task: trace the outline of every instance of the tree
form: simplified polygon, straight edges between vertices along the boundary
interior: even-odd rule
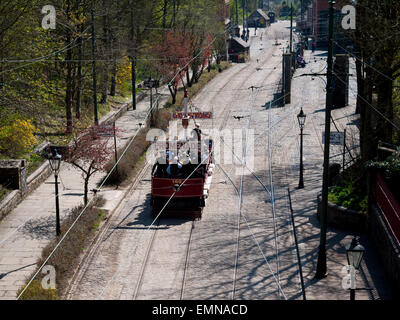
[[[163,78],[168,83],[168,87],[172,98],[172,104],[176,104],[176,96],[178,89],[179,82],[183,81],[182,76],[184,75],[187,63],[188,63],[189,57],[190,44],[183,33],[179,32],[168,31],[163,36],[163,40],[156,44],[151,50],[151,51],[157,60],[155,61],[156,68]]]
[[[113,149],[109,143],[109,138],[105,138],[101,136],[101,133],[112,134],[112,132],[107,132],[104,127],[98,126],[92,126],[82,132],[78,137],[73,140],[72,144],[68,149],[65,161],[82,171],[82,173],[84,180],[84,204],[88,204],[88,189],[89,181],[93,174],[99,171],[104,170],[107,163],[110,160]]]

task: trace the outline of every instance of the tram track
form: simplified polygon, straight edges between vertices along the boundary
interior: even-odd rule
[[[78,286],[92,262],[95,257],[96,253],[101,249],[101,247],[114,232],[117,228],[113,225],[123,207],[124,202],[126,202],[125,197],[122,197],[122,199],[115,208],[108,216],[108,218],[104,225],[100,227],[100,231],[99,232],[88,247],[89,248],[84,255],[73,276],[71,280],[65,295],[63,299],[71,299]],[[129,187],[125,192],[125,196],[133,191],[138,185],[146,175],[150,168],[150,164],[146,164],[138,173],[133,179],[133,181]],[[121,222],[116,225],[118,226]]]
[[[136,300],[141,287],[142,286],[143,278],[149,258],[151,250],[153,246],[157,231],[160,223],[160,219],[158,217],[156,224],[155,223],[156,228],[154,228],[154,230],[148,244],[143,262],[141,268],[137,282],[135,292],[133,296],[133,300]]]
[[[185,231],[180,234],[180,241],[184,240],[185,246],[185,250],[180,250],[184,253],[179,255],[180,267],[179,273],[175,277],[175,282],[180,282],[173,285],[177,288],[176,293],[172,294],[168,297],[184,299],[186,297],[188,276],[191,270],[191,254],[194,231],[197,223],[193,221],[188,225],[179,229]],[[152,261],[152,257],[156,256],[158,252],[155,247],[161,240],[158,235],[168,234],[162,230],[161,232],[159,226],[160,220],[158,220],[157,227],[152,230],[152,234],[149,240],[145,243],[146,247],[144,257],[142,258],[139,273],[136,274],[136,281],[131,283],[134,293],[130,297],[134,299],[146,298],[153,297],[146,292],[142,294],[142,290],[146,284],[146,274],[152,275],[154,270],[148,270],[149,266],[153,265]],[[237,75],[245,70],[249,73],[245,79],[238,85],[243,86],[251,80],[253,75],[250,70],[255,67],[255,63],[247,64],[235,72],[228,78],[220,89],[213,96],[212,100],[218,95],[224,92],[225,89]],[[231,106],[227,104],[218,112],[222,119],[219,128],[221,130],[226,127],[232,114],[230,108]],[[87,254],[87,260],[89,265],[96,251],[100,250],[100,243],[96,242],[93,247],[92,253]],[[274,46],[271,53],[259,60],[264,63],[273,56],[273,53],[279,48]],[[260,178],[252,171],[252,175],[264,186],[264,191],[268,193],[268,189],[262,182]],[[275,72],[272,70],[262,80],[262,84]],[[241,217],[239,213],[238,239],[240,239],[240,231]],[[110,229],[111,219],[109,219],[103,229]],[[80,274],[80,278],[76,277],[77,282],[82,278],[85,271],[84,266]],[[102,236],[98,237],[109,239],[115,229],[110,232],[109,237],[105,237],[105,230]],[[129,260],[133,259],[133,255],[129,255],[123,258]],[[136,185],[131,185],[130,191],[134,189]],[[251,124],[251,118],[249,118],[248,129]],[[237,246],[238,250],[237,253],[239,258],[239,246]],[[231,295],[235,299],[235,292]],[[178,234],[178,229],[173,232]],[[171,234],[171,240],[175,236]],[[171,224],[167,227],[172,229]],[[244,179],[242,173],[242,184]],[[254,107],[250,106],[250,111]],[[247,148],[247,142],[244,147]],[[243,184],[241,193],[243,193]],[[179,248],[183,249],[184,245]],[[244,170],[245,166],[241,168]]]
[[[236,281],[237,264],[239,257],[239,242],[240,238],[241,218],[241,209],[239,208],[237,223],[237,235],[235,255],[234,280],[233,279],[232,299],[235,299]],[[223,114],[223,118],[219,128],[220,131],[225,128],[229,119],[231,115],[229,108],[231,106],[226,105],[221,112]],[[257,89],[254,99],[250,104],[249,113],[250,114],[248,123],[246,131],[246,137],[248,136],[247,133],[251,123],[251,115],[257,96],[260,91],[261,90]],[[276,67],[282,63],[278,62],[274,68],[270,68],[272,71],[267,74],[260,82],[259,86],[260,88],[264,82],[273,74]],[[240,186],[240,190],[238,195],[239,199],[239,206],[240,206],[242,194],[243,194],[243,177],[244,175],[242,171]],[[260,183],[264,188],[264,192],[265,190],[270,197],[271,195],[266,186],[262,182],[256,174],[253,171],[252,174]],[[275,50],[272,50],[272,53],[264,58],[264,62],[272,57]],[[219,168],[224,171],[224,174],[229,177],[224,169],[219,164]],[[237,188],[233,181],[229,178],[230,181],[237,191]],[[275,232],[275,246],[277,249],[276,232]],[[247,141],[244,146],[244,150],[247,149]],[[245,84],[250,77],[247,77],[243,84]],[[246,164],[243,162],[243,171]],[[223,138],[220,137],[223,143],[225,143]],[[237,157],[233,150],[231,150],[233,154]]]

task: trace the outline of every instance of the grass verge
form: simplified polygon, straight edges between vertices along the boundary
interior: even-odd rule
[[[62,296],[69,283],[74,271],[77,267],[79,263],[81,255],[93,237],[95,232],[106,215],[106,211],[97,208],[104,204],[104,199],[100,197],[96,197],[79,219],[49,260],[45,265],[54,267],[56,271],[56,289],[44,289],[42,285],[43,280],[39,279],[39,274],[32,282],[20,298],[22,300],[57,300]],[[83,205],[74,208],[71,213],[63,222],[61,228],[62,236],[67,231],[84,207]],[[52,241],[43,249],[41,258],[37,262],[38,269],[56,246],[61,238],[57,238]],[[21,287],[17,294],[17,297],[26,285],[37,271],[35,271],[27,280],[25,285]]]

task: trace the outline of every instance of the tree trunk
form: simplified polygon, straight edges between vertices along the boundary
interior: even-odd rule
[[[190,71],[188,67],[186,69],[186,76],[187,82],[187,86],[190,87],[192,86],[192,83],[190,75]]]
[[[90,176],[91,175],[87,174],[84,180],[84,205],[86,206],[88,202],[88,194],[89,190],[88,189]]]
[[[75,115],[77,119],[80,119],[81,115],[82,96],[83,84],[82,63],[83,58],[82,37],[79,37],[78,42],[78,61],[79,59],[77,70],[77,91],[76,98]],[[83,25],[81,25],[80,31],[83,32]]]
[[[363,96],[362,91],[363,93],[364,80],[362,76],[362,62],[358,59],[357,58],[355,62],[356,64],[357,83],[357,93],[358,91],[360,95]],[[361,110],[361,103],[362,105],[361,99],[358,95],[357,97],[356,108],[355,114],[360,114]]]
[[[163,9],[162,24],[162,28],[165,29],[166,27],[166,22],[167,10],[168,0],[164,0],[163,5]]]
[[[67,62],[66,61],[67,66],[66,87],[66,94],[65,98],[66,114],[67,124],[66,133],[71,135],[73,126],[72,109],[72,81],[73,83],[72,76],[72,62],[71,64],[72,56],[72,50],[68,50],[66,58]],[[70,44],[71,40],[71,36],[69,32],[66,38],[66,43]]]
[[[117,75],[117,64],[115,60],[114,60],[112,68],[111,86],[110,89],[110,96],[115,96],[116,94]]]
[[[108,81],[109,77],[108,72],[108,63],[103,61],[102,66],[102,70],[101,91],[101,99],[100,103],[102,104],[106,104],[107,102],[108,86]],[[109,36],[109,25],[108,10],[106,10],[106,14],[103,15],[103,42],[104,46],[103,50],[106,56],[112,52],[106,52],[109,51],[109,45],[110,41]],[[107,9],[107,1],[103,0],[103,7]]]
[[[66,51],[66,64],[67,68],[66,85],[65,108],[66,106],[66,122],[67,120],[66,133],[68,134],[72,134],[73,124],[72,107],[73,91],[72,84],[73,86],[72,71],[72,62],[71,64],[72,56],[72,48]],[[70,45],[72,37],[71,31],[67,30],[66,38],[65,40],[67,45]],[[66,14],[67,18],[70,19],[70,1],[67,1]]]
[[[383,77],[380,77],[380,82],[377,87],[378,91],[378,109],[385,117],[389,119],[393,119],[393,104],[392,100],[393,90],[393,81]],[[378,115],[377,126],[377,135],[378,141],[380,140],[387,143],[392,143],[393,129],[392,125],[385,119],[381,116]],[[391,76],[392,74],[391,70],[385,70],[384,74]]]
[[[363,93],[360,93],[366,101],[363,100],[361,104],[361,113],[363,117],[361,132],[362,139],[361,156],[363,161],[366,161],[374,159],[377,151],[377,142],[375,132],[373,128],[372,117],[372,112],[371,107],[366,103],[372,104],[373,86],[372,69],[366,66],[366,72],[363,89],[364,88]]]
[[[177,92],[173,86],[169,85],[168,84],[168,88],[170,92],[172,99],[172,104],[173,106],[176,102],[176,92]]]

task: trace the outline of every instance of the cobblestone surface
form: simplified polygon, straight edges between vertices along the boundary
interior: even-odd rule
[[[245,64],[236,64],[211,81],[193,100],[194,107],[204,111],[214,111],[213,120],[201,120],[203,129],[240,129],[250,135],[247,147],[247,164],[269,191],[273,190],[274,201],[262,185],[237,161],[229,162],[232,151],[222,143],[223,148],[227,148],[222,161],[215,169],[211,188],[202,219],[194,224],[188,260],[186,255],[192,222],[178,219],[161,220],[159,225],[152,225],[149,200],[150,192],[150,172],[147,170],[113,216],[89,257],[82,265],[68,298],[79,299],[180,299],[182,294],[183,299],[302,299],[296,255],[287,196],[287,187],[291,191],[307,297],[311,299],[348,300],[349,293],[341,287],[343,267],[346,263],[344,245],[350,241],[353,234],[328,228],[328,277],[319,281],[313,280],[319,241],[319,224],[316,218],[316,198],[321,189],[325,95],[324,81],[317,77],[313,80],[306,77],[293,78],[292,104],[279,108],[268,109],[281,74],[281,55],[288,42],[288,22],[278,22],[266,33],[260,28],[255,37],[251,31],[251,61]],[[385,299],[390,297],[390,291],[382,275],[382,269],[367,239],[363,235],[360,240],[367,250],[357,284],[360,289],[369,287],[374,290],[357,291],[357,299]],[[357,150],[357,119],[353,115],[355,98],[352,94],[349,107],[333,111],[333,116],[340,131],[346,126],[349,133],[347,143]],[[301,105],[307,115],[304,144],[305,189],[297,190],[299,164],[299,130],[296,117]],[[307,68],[296,71],[296,76],[302,73],[320,72],[326,64],[324,53],[306,51]],[[235,137],[234,154],[242,159],[244,149],[239,137]],[[22,257],[14,256],[4,262],[16,267],[20,266]],[[340,151],[332,147],[332,161],[341,161]],[[154,234],[152,248],[148,247]],[[142,268],[146,256],[148,264]],[[351,89],[356,88],[352,78]],[[110,193],[109,200],[117,196]],[[275,47],[275,41],[282,44]],[[250,137],[254,132],[254,142]],[[233,117],[244,116],[239,120]],[[239,199],[240,190],[244,191]]]
[[[36,267],[36,262],[41,256],[42,250],[55,236],[55,199],[54,176],[52,175],[6,217],[0,222],[0,298],[5,299],[15,299],[17,291],[25,282],[26,278],[32,274]],[[80,171],[66,163],[62,163],[59,175],[59,187],[60,215],[61,221],[70,213],[72,209],[83,202],[83,180]],[[129,138],[134,135],[139,127],[138,123],[143,121],[149,107],[149,98],[145,97],[142,101],[138,103],[136,111],[129,110],[120,118],[116,122],[116,127],[120,133],[117,142],[118,148],[126,144]],[[112,208],[118,201],[118,197],[123,191],[105,188],[101,193],[107,199],[106,209]],[[93,189],[104,177],[104,173],[96,173],[90,180],[89,190]],[[161,98],[164,102],[167,96],[166,91],[161,91]],[[117,109],[109,114],[116,113]]]

